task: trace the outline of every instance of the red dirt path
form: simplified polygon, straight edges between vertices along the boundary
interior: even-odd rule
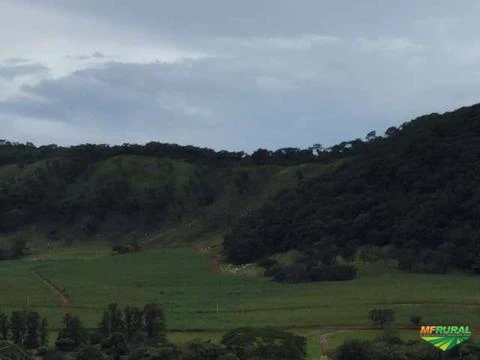
[[[66,289],[62,289],[56,285],[51,281],[45,277],[40,273],[36,270],[32,270],[31,272],[33,276],[46,285],[50,288],[50,290],[59,296],[61,301],[60,306],[63,308],[68,308],[70,305],[70,300],[68,295],[65,290]]]

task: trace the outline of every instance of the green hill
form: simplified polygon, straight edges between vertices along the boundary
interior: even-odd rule
[[[236,223],[237,218],[262,205],[272,196],[285,189],[295,187],[301,180],[310,178],[330,169],[338,161],[334,157],[322,158],[297,149],[286,149],[275,153],[261,150],[253,156],[156,143],[143,146],[126,145],[119,147],[86,145],[69,148],[49,146],[40,147],[4,142],[0,144],[0,236],[0,248],[7,257],[12,243],[19,238],[26,240],[29,247],[39,251],[47,242],[66,243],[104,240],[114,243],[127,243],[134,241],[157,243],[195,240],[208,233],[220,237]]]
[[[281,194],[260,209],[245,216],[225,239],[225,248],[230,260],[236,263],[252,262],[277,253],[296,249],[306,254],[296,266],[285,269],[275,268],[271,275],[289,281],[302,281],[313,277],[317,267],[338,263],[338,256],[349,262],[360,247],[367,246],[371,256],[375,253],[386,260],[391,258],[397,260],[401,268],[413,271],[442,273],[456,268],[480,274],[480,248],[478,224],[480,213],[480,104],[441,115],[435,114],[420,117],[397,128],[390,128],[382,138],[370,133],[366,142],[356,141],[340,144],[336,151],[354,153],[352,157],[336,170],[304,182],[297,187]]]

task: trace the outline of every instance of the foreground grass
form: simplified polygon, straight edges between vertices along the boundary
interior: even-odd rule
[[[368,335],[365,329],[355,330],[356,326],[368,326],[367,313],[374,307],[387,306],[395,309],[397,314],[396,326],[406,326],[412,314],[422,316],[425,322],[433,324],[447,323],[468,324],[473,327],[480,327],[480,283],[478,278],[461,275],[442,275],[408,274],[378,265],[361,269],[359,278],[351,282],[304,284],[279,284],[260,277],[211,272],[207,257],[197,255],[191,247],[177,247],[118,256],[109,255],[107,251],[101,249],[94,258],[79,250],[71,250],[76,254],[86,255],[80,258],[64,252],[61,259],[50,256],[27,261],[0,261],[0,307],[9,310],[25,306],[28,297],[29,306],[48,318],[53,328],[61,327],[61,318],[67,311],[79,315],[87,327],[96,327],[103,310],[111,303],[142,306],[147,303],[159,303],[164,307],[172,338],[179,341],[196,338],[219,340],[224,330],[244,326],[271,326],[288,329],[307,335],[310,353],[318,353],[320,335],[329,332],[332,346],[339,345],[347,336]],[[65,288],[71,298],[71,308],[62,310],[59,298],[30,274],[33,266],[57,285]]]

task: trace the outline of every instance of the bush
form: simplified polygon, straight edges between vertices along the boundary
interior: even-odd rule
[[[269,269],[278,263],[278,260],[270,258],[264,258],[258,262],[258,265],[266,269]]]
[[[335,360],[372,360],[374,357],[374,352],[372,346],[370,342],[363,341],[354,339],[347,341],[342,345],[338,349],[336,353]]]
[[[274,265],[270,268],[265,270],[264,276],[267,277],[271,278],[276,281],[281,282],[285,282],[287,278],[287,269],[283,266],[279,264],[275,264],[277,265]]]
[[[403,344],[403,342],[398,332],[393,330],[385,330],[382,334],[382,335],[376,338],[376,341],[385,343],[389,345],[398,345]]]
[[[80,348],[76,355],[76,360],[103,360],[104,356],[102,352],[97,348],[93,346],[86,346],[81,348]]]
[[[113,251],[119,254],[125,254],[130,252],[130,247],[121,245],[116,245],[112,247],[112,251]]]
[[[73,339],[67,338],[61,338],[56,341],[56,345],[60,350],[65,352],[69,352],[73,351],[77,347],[77,343]]]
[[[272,360],[304,360],[306,355],[306,342],[305,338],[294,335],[290,333],[272,329],[241,328],[230,331],[224,335],[221,342],[226,348],[237,356],[239,360],[249,360],[253,359]]]

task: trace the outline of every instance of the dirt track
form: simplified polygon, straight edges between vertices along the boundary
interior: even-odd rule
[[[59,287],[36,270],[31,270],[31,274],[39,280],[50,288],[50,290],[59,296],[61,301],[61,307],[66,308],[70,307],[70,300],[68,295],[65,290]]]

